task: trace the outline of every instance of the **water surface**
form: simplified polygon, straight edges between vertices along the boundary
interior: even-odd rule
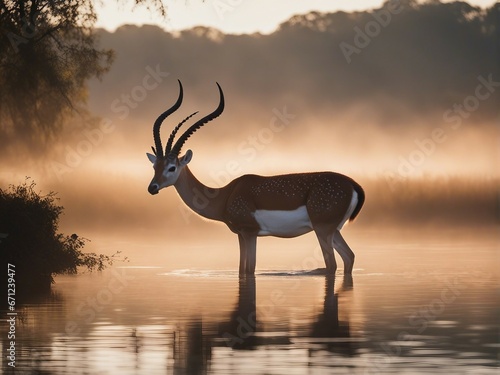
[[[17,373],[71,374],[420,374],[499,374],[499,249],[496,237],[466,238],[417,236],[412,239],[373,241],[367,238],[363,247],[356,248],[357,260],[352,277],[344,277],[340,271],[334,279],[309,270],[260,268],[254,278],[241,278],[231,269],[185,269],[147,264],[142,267],[119,267],[97,274],[57,277],[51,297],[19,307],[16,337]],[[7,349],[7,330],[1,331],[3,352]],[[2,361],[3,370],[9,371],[5,357]]]

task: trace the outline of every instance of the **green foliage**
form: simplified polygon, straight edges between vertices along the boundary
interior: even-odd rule
[[[0,1],[0,117],[1,121],[0,130],[6,136],[21,136],[35,143],[57,132],[61,127],[65,115],[85,102],[85,81],[93,77],[101,77],[110,67],[113,55],[112,51],[95,48],[96,42],[92,29],[96,17],[92,2],[87,0],[80,2],[65,2]]]
[[[43,141],[49,139],[61,129],[65,118],[76,111],[84,115],[87,96],[86,89],[86,81],[94,77],[101,78],[110,68],[113,58],[113,51],[99,48],[93,27],[97,19],[94,0],[70,1],[21,1],[0,0],[0,141],[4,147],[19,138],[29,142],[31,149],[45,145]],[[161,0],[136,0],[136,4],[154,8],[165,16],[165,9]]]
[[[85,267],[89,270],[101,270],[113,263],[118,253],[111,256],[92,253],[83,253],[82,250],[88,240],[75,234],[68,236],[58,233],[58,225],[59,217],[63,211],[63,207],[57,204],[56,194],[52,192],[46,195],[35,192],[35,183],[27,178],[23,184],[16,186],[11,185],[7,190],[0,189],[0,233],[4,233],[0,241],[0,264],[15,264],[17,281],[27,288],[48,287],[53,280],[53,274],[76,274],[79,267]]]

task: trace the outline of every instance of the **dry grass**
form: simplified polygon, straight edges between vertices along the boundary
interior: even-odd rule
[[[378,225],[382,223],[408,225],[444,224],[464,226],[487,226],[500,224],[500,180],[487,178],[479,179],[452,177],[434,178],[408,179],[388,182],[384,179],[367,181],[363,184],[366,192],[366,202],[358,220],[364,225]]]

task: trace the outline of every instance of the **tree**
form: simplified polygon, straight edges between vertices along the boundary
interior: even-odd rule
[[[7,264],[14,265],[17,292],[21,293],[36,292],[42,290],[49,290],[55,274],[75,274],[80,267],[99,271],[112,264],[117,254],[110,256],[92,253],[84,253],[82,250],[87,240],[74,234],[68,236],[58,233],[59,216],[63,213],[63,207],[57,204],[56,194],[52,192],[44,196],[35,191],[35,183],[28,180],[18,186],[11,185],[9,189],[0,189],[0,264],[7,269]]]
[[[43,144],[60,130],[66,115],[77,112],[83,113],[86,100],[85,82],[92,77],[101,78],[110,68],[113,58],[113,50],[97,48],[97,42],[93,27],[97,18],[93,0],[70,0],[62,1],[46,0],[18,1],[0,0],[0,139],[4,146],[13,139],[22,136],[31,146]],[[161,0],[136,0],[136,4],[154,7],[164,16],[166,12]]]

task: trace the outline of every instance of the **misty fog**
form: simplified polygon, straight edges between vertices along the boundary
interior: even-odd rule
[[[172,188],[152,197],[146,190],[154,171],[145,155],[153,144],[152,125],[158,115],[173,104],[178,94],[177,78],[184,84],[184,101],[180,110],[163,123],[163,140],[177,123],[194,111],[200,111],[199,117],[211,112],[219,104],[215,81],[222,86],[226,99],[226,112],[193,135],[182,149],[195,152],[190,168],[206,185],[219,186],[244,173],[275,174],[292,172],[330,170],[350,175],[366,188],[366,205],[354,227],[369,228],[376,224],[485,226],[498,225],[500,64],[499,59],[499,4],[485,11],[462,2],[419,4],[402,0],[396,8],[388,2],[382,8],[366,12],[296,15],[269,35],[226,35],[216,30],[200,27],[172,34],[153,26],[124,26],[113,32],[98,30],[101,46],[116,50],[116,61],[102,81],[89,82],[89,114],[69,120],[66,130],[46,155],[29,156],[21,140],[1,152],[0,186],[22,182],[25,176],[33,177],[42,191],[57,191],[66,210],[60,229],[79,232],[85,237],[112,235],[119,243],[133,237],[138,243],[169,238],[176,242],[195,230],[199,238],[222,238],[237,241],[222,224],[209,223],[190,213]]]

